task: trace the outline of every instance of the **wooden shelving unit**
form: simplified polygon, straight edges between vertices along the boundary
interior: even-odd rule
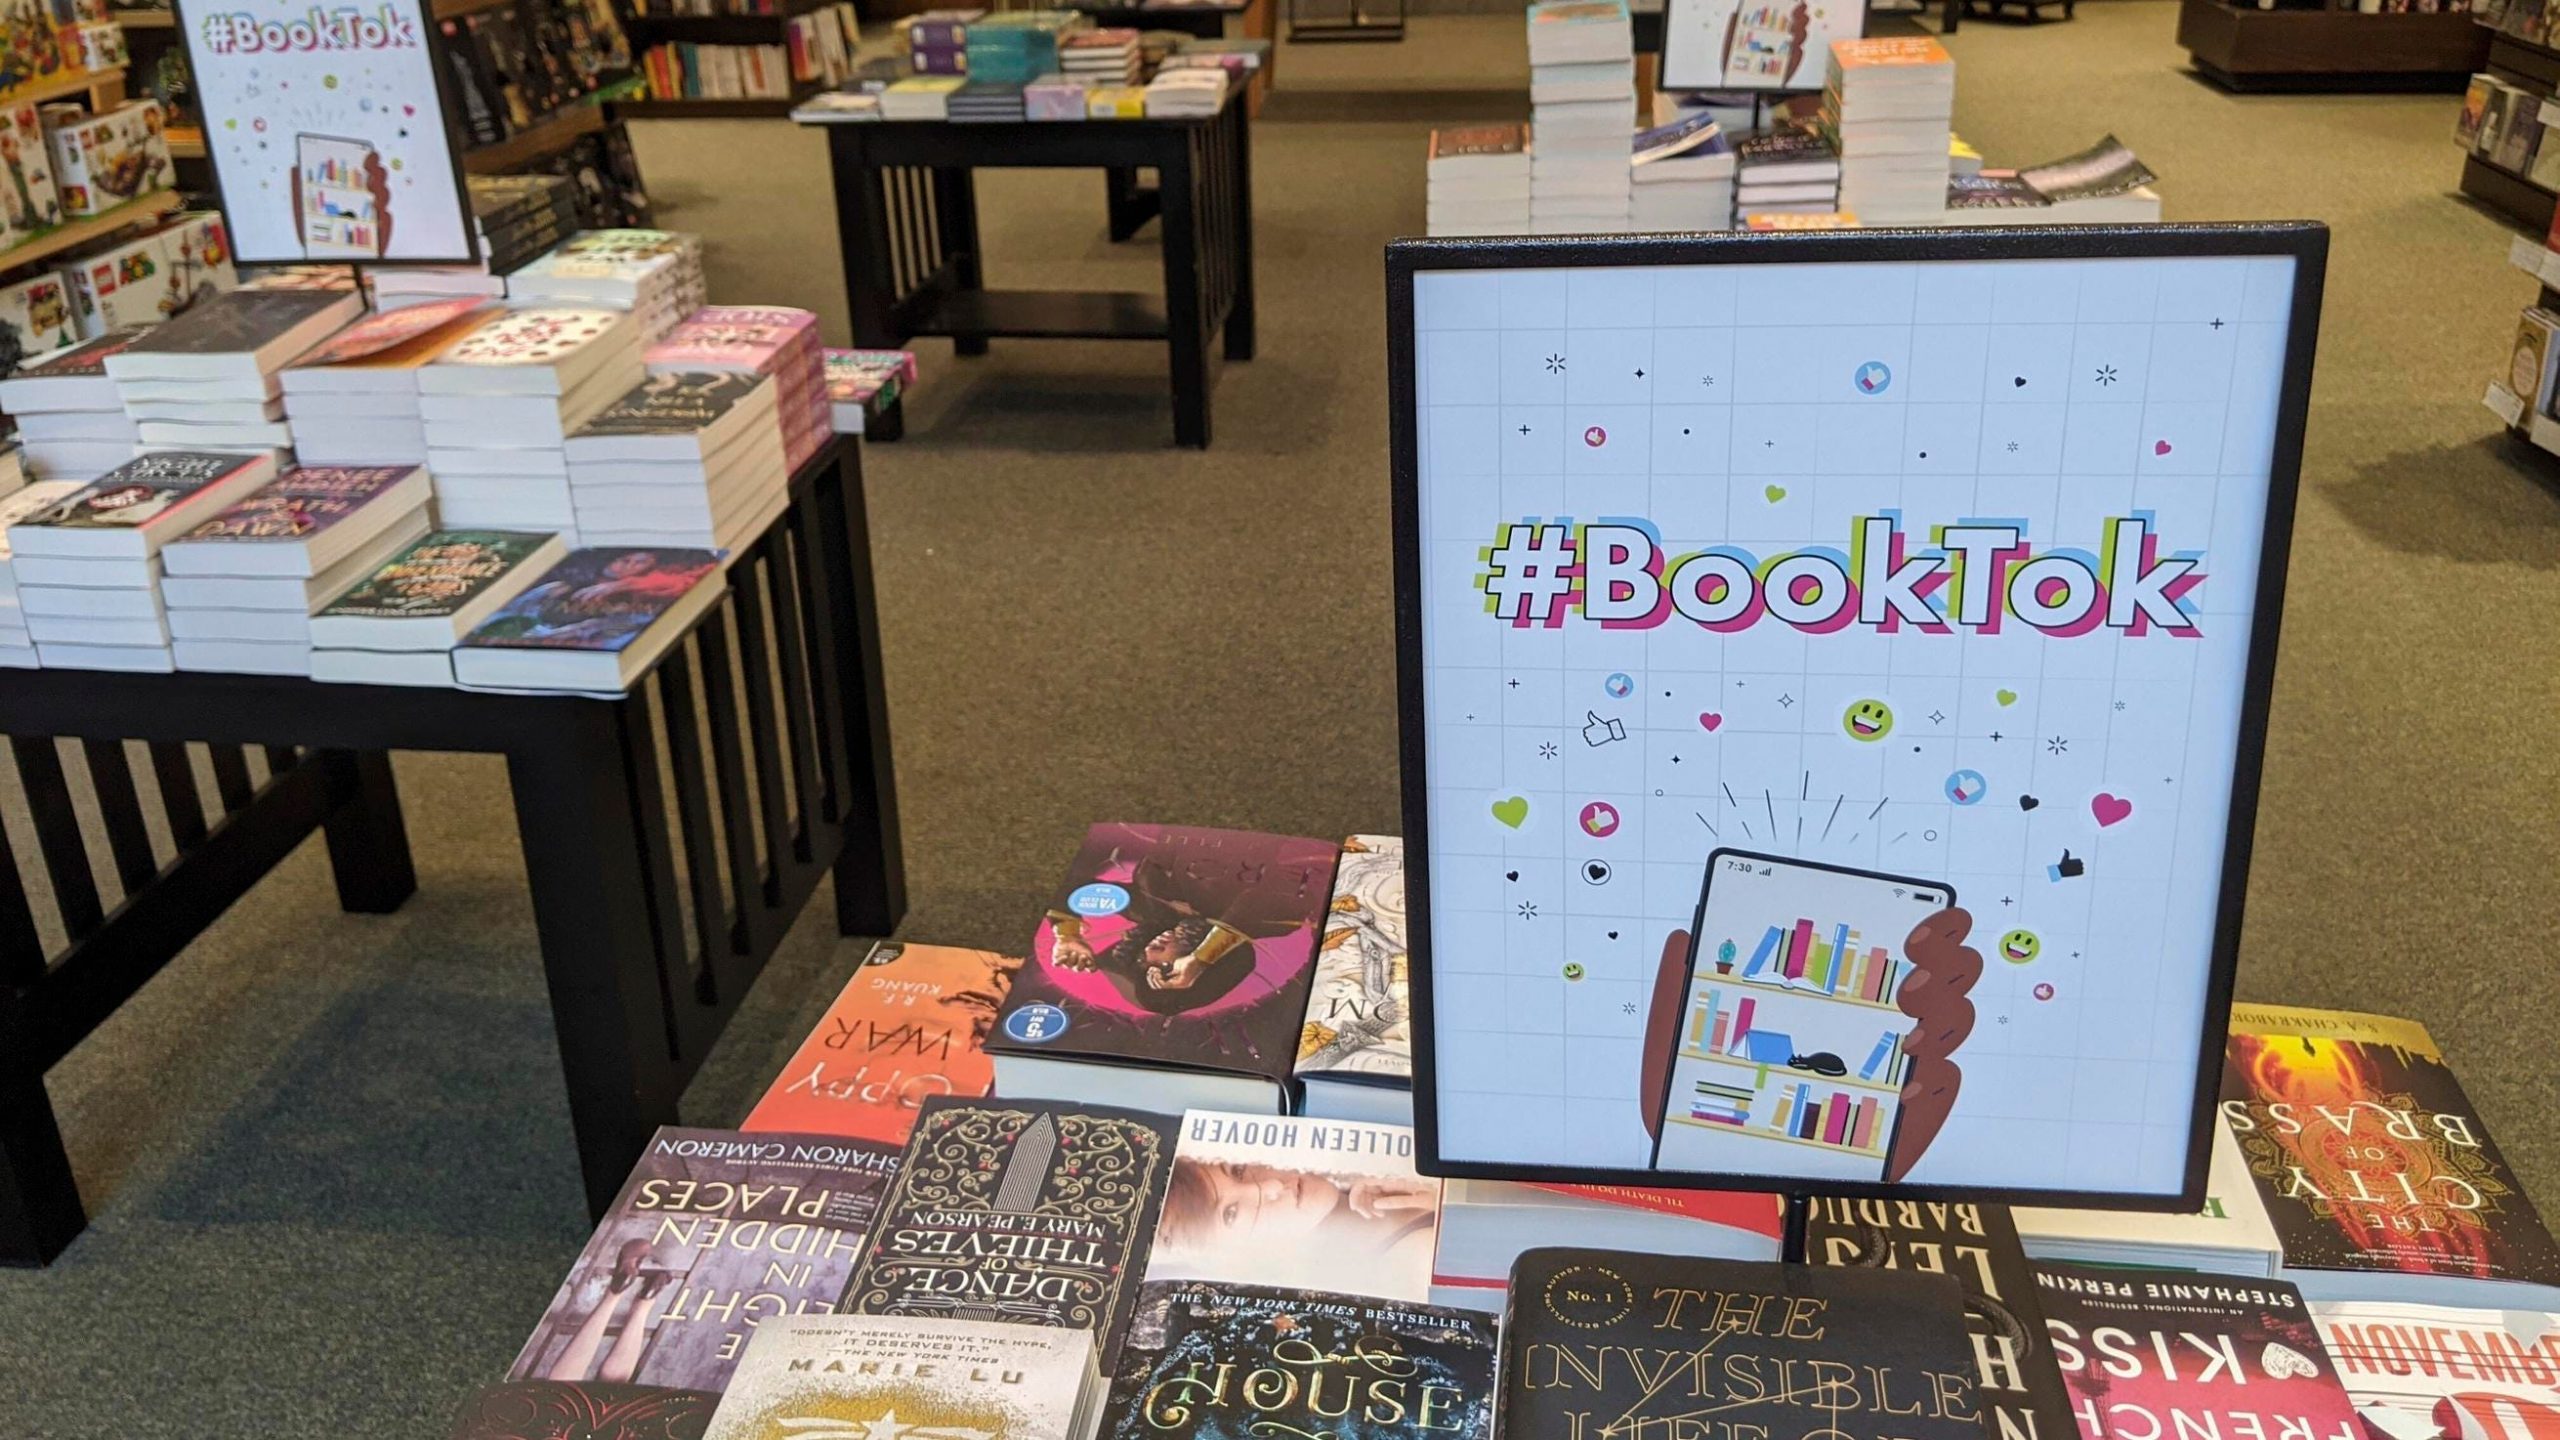
[[[126,71],[122,68],[103,71],[65,71],[7,92],[0,95],[0,107],[38,104],[73,96],[85,95],[90,99],[93,110],[109,108],[122,103]]]
[[[795,85],[791,98],[741,98],[719,99],[653,98],[615,102],[616,114],[622,118],[693,119],[756,118],[787,117],[794,107],[818,92],[821,87],[811,81]]]
[[[2353,92],[2462,89],[2487,50],[2486,32],[2466,13],[2365,13],[2323,9],[2257,10],[2209,0],[2182,0],[2176,38],[2199,72],[2225,89]]]
[[[0,274],[37,262],[122,229],[163,216],[181,207],[181,198],[176,191],[163,191],[141,197],[98,216],[68,222],[42,233],[0,255]]]
[[[462,160],[467,173],[487,175],[506,174],[515,168],[554,155],[583,137],[604,131],[608,119],[600,104],[580,103],[504,139],[466,151]]]
[[[2527,178],[2497,166],[2477,153],[2466,154],[2458,186],[2463,193],[2530,230],[2537,240],[2549,232],[2560,197]],[[2486,68],[2499,77],[2545,97],[2560,93],[2560,51],[2502,32],[2483,30],[2487,38]]]
[[[154,30],[175,28],[174,12],[166,9],[111,10],[108,18],[128,30]]]

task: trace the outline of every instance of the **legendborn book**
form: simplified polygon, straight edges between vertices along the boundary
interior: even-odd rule
[[[1523,1253],[1513,1267],[1502,1336],[1497,1429],[1503,1436],[1553,1440],[1984,1440],[1958,1284],[1947,1277],[1909,1272],[1706,1260],[1573,1248],[1538,1248]]]
[[[810,1315],[780,1318],[759,1332],[712,1419],[706,1440],[1078,1440],[1090,1432],[1091,1408],[1098,1403],[1092,1336],[1083,1331],[951,1319]]]
[[[843,1313],[987,1320],[1092,1331],[1106,1367],[1125,1329],[1172,1164],[1173,1121],[1135,1112],[1052,1103],[934,1099],[923,1103],[883,1212],[838,1307]]]
[[[2264,1437],[2268,1440],[2363,1440],[2358,1420],[2298,1291],[2284,1281],[2234,1278],[2181,1271],[2114,1269],[2036,1262],[2035,1273],[2055,1356],[2086,1440],[2142,1440],[2146,1437]]]
[[[1323,1292],[1205,1282],[1152,1282],[1143,1287],[1100,1432],[1114,1440],[1387,1440],[1489,1440],[1492,1431],[1496,1320],[1483,1313]]]
[[[1947,1275],[1963,1286],[1966,1330],[1972,1340],[1975,1388],[1983,1408],[1986,1440],[2074,1440],[2077,1429],[2037,1301],[2036,1278],[2005,1207],[1981,1204],[1817,1197],[1811,1198],[1807,1232],[1808,1263]]]

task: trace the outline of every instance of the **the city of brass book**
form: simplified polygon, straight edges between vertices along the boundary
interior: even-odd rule
[[[2083,1440],[2182,1440],[2186,1437],[2247,1437],[2251,1440],[2362,1440],[2363,1433],[2299,1291],[2281,1280],[2242,1279],[2180,1271],[2112,1269],[2037,1262],[2034,1269],[2057,1364],[2071,1395]]]
[[[2039,1307],[2034,1274],[2005,1206],[1816,1196],[1809,1201],[1806,1260],[1817,1265],[1872,1268],[1947,1275],[1963,1286],[1966,1328],[1972,1340],[1976,1391],[1984,1409],[1987,1440],[2073,1440],[2076,1427]]]
[[[1154,1115],[1052,1102],[936,1099],[922,1105],[893,1186],[838,1308],[848,1314],[993,1320],[1092,1331],[1104,1366],[1115,1355],[1143,1269],[1175,1149],[1172,1121]]]
[[[705,1440],[1078,1440],[1089,1433],[1092,1408],[1100,1402],[1091,1335],[1084,1331],[944,1318],[802,1315],[779,1318],[759,1328],[716,1411]]]
[[[1944,1275],[1679,1258],[1608,1250],[1545,1248],[1525,1252],[1514,1267],[1503,1329],[1496,1433],[1513,1440],[1985,1440],[1959,1286]]]
[[[604,1381],[720,1391],[754,1328],[778,1315],[829,1312],[851,1271],[897,1161],[891,1147],[833,1136],[774,1134],[666,1127],[656,1133],[508,1373],[509,1380]]]
[[[1496,1321],[1483,1313],[1308,1290],[1184,1281],[1150,1283],[1144,1287],[1113,1383],[1101,1433],[1116,1440],[1278,1440],[1319,1435],[1338,1440],[1490,1440],[1496,1346]]]

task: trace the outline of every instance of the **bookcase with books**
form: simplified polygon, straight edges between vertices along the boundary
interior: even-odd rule
[[[617,111],[632,116],[672,118],[746,118],[786,116],[793,106],[851,75],[860,22],[848,0],[628,0],[623,23],[642,50],[638,63],[647,87],[646,95],[623,103]]]

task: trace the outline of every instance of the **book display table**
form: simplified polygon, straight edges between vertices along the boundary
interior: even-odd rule
[[[824,124],[828,132],[843,261],[856,347],[896,350],[918,335],[949,336],[958,355],[981,355],[995,338],[1073,338],[1159,341],[1168,344],[1176,443],[1204,448],[1210,442],[1210,340],[1220,334],[1226,360],[1252,359],[1255,333],[1249,122],[1241,81],[1231,78],[1217,113],[1198,117],[1039,122],[880,121]],[[985,287],[972,171],[992,167],[1097,168],[1106,171],[1111,236],[1124,240],[1151,217],[1162,218],[1164,293],[994,290]],[[1152,166],[1160,179],[1152,190],[1136,185],[1136,171]]]
[[[587,1196],[600,1215],[656,1127],[675,1122],[681,1091],[822,878],[832,870],[840,932],[887,935],[906,904],[858,445],[838,438],[793,476],[790,509],[731,563],[728,594],[621,699],[499,694],[220,674],[147,675],[71,670],[7,671],[0,711],[37,845],[20,856],[0,831],[0,1263],[44,1264],[86,1224],[43,1082],[52,1067],[315,829],[324,832],[343,907],[368,914],[393,911],[416,889],[387,751],[407,749],[502,754],[507,763]],[[143,741],[174,855],[158,851],[125,746]],[[65,780],[65,741],[77,741],[97,803],[88,819]],[[199,793],[192,743],[209,747],[215,804]],[[92,852],[107,856],[123,900],[104,904]],[[262,782],[242,747],[265,747]]]

